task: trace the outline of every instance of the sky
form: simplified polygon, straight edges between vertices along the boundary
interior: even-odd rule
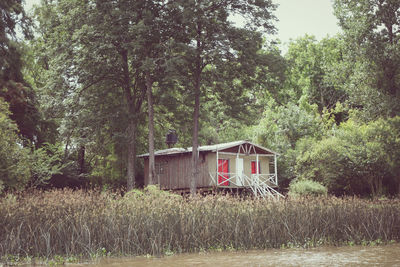
[[[287,49],[287,45],[290,39],[295,39],[306,34],[314,35],[319,40],[320,40],[328,35],[332,36],[340,31],[337,20],[333,13],[332,0],[272,0],[279,5],[274,15],[280,20],[275,24],[278,31],[274,37],[281,40],[282,44],[280,46],[284,54]],[[38,4],[41,0],[25,0],[27,9],[30,9],[33,4]]]
[[[274,15],[280,20],[275,24],[278,30],[276,37],[282,41],[284,47],[286,47],[290,39],[295,39],[306,34],[314,35],[319,40],[320,40],[328,35],[332,36],[340,32],[340,28],[338,25],[338,21],[333,13],[333,6],[331,0],[272,0],[279,5]]]

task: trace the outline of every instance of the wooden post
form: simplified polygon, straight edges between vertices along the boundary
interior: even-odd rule
[[[219,162],[218,153],[218,146],[216,149],[216,184],[217,188],[219,184],[218,181],[218,177],[219,179],[218,174],[218,169],[219,165],[218,167]]]
[[[240,162],[238,162],[240,151],[240,146],[239,146],[236,158],[237,158],[235,164],[236,168],[235,166],[236,180],[236,186],[238,186],[239,182],[238,184],[239,179],[241,183],[243,184],[241,178],[242,180],[242,176],[240,173],[240,179],[239,176],[239,175],[237,171],[238,169],[238,163]]]
[[[275,184],[278,185],[277,172],[277,157],[275,153],[274,155],[274,166],[275,180]]]
[[[259,186],[259,156],[256,152],[256,175],[257,185],[257,189]]]
[[[259,170],[259,156],[260,155],[256,154],[256,172],[258,178]]]

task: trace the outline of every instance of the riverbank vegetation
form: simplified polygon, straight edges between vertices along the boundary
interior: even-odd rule
[[[175,253],[204,251],[218,249],[257,249],[295,247],[311,247],[325,245],[345,245],[386,243],[400,240],[400,200],[366,200],[355,198],[337,198],[333,197],[305,198],[277,201],[268,201],[260,199],[241,199],[228,196],[210,196],[195,198],[185,198],[150,187],[142,191],[135,190],[123,196],[117,193],[95,191],[69,190],[38,191],[8,196],[1,199],[0,212],[0,253],[3,262],[11,259],[35,257],[45,259],[84,259],[98,256],[147,255],[162,255]]]

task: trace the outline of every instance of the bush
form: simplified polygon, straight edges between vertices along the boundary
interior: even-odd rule
[[[10,113],[8,104],[0,97],[0,194],[3,189],[16,189],[23,188],[28,183],[30,175],[29,169],[25,167],[28,165],[30,151],[22,146],[23,140],[17,136],[18,129],[16,123],[10,119],[11,111]]]
[[[0,97],[0,194],[5,190],[21,190],[28,186],[35,187],[46,184],[52,175],[60,173],[63,166],[61,160],[63,153],[62,147],[45,143],[41,148],[35,149],[32,144],[18,136],[18,128],[16,124],[10,117],[11,113],[8,104]]]
[[[291,183],[289,189],[289,195],[292,196],[326,196],[327,194],[327,188],[321,184],[317,182],[310,180],[296,180]]]
[[[329,193],[338,194],[350,194],[379,196],[386,193],[395,194],[400,184],[400,168],[398,163],[400,160],[400,116],[385,120],[381,119],[365,124],[359,124],[352,120],[346,122],[341,124],[339,129],[332,133],[332,135],[310,144],[307,151],[301,154],[297,159],[295,171],[299,178],[317,181],[327,186]]]

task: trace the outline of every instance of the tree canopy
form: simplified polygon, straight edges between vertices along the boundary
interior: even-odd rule
[[[279,189],[334,194],[391,195],[400,193],[399,163],[400,69],[399,36],[400,32],[399,3],[394,0],[335,0],[333,5],[343,33],[318,40],[314,36],[306,35],[290,42],[287,53],[283,55],[273,40],[276,4],[269,0],[252,1],[248,0],[119,0],[111,1],[89,0],[43,0],[29,19],[20,0],[7,0],[0,3],[0,132],[0,190],[15,190],[30,187],[126,187],[130,189],[143,185],[144,163],[136,160],[136,154],[166,148],[164,137],[169,129],[175,129],[179,136],[178,146],[193,146],[191,190],[195,194],[198,168],[197,146],[247,139],[281,153],[278,162]],[[149,160],[150,183],[157,183],[154,160]],[[237,17],[244,23],[234,23]]]

